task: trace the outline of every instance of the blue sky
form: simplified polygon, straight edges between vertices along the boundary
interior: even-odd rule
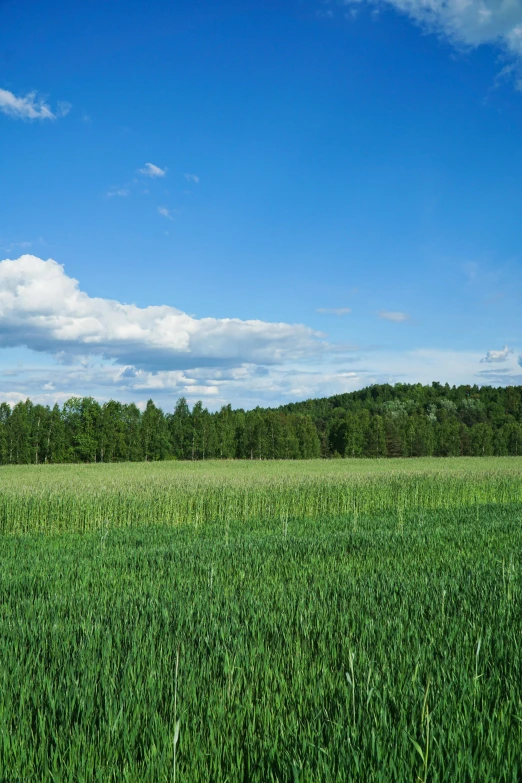
[[[100,0],[0,0],[0,260],[0,398],[13,402],[26,397],[53,404],[78,393],[143,403],[150,397],[169,410],[181,394],[215,409],[224,403],[250,407],[348,391],[376,382],[522,383],[520,318],[522,189],[522,3],[518,0],[359,0],[355,2],[308,0],[195,0],[191,2]]]

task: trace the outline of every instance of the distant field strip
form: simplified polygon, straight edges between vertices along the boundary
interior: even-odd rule
[[[0,468],[0,533],[33,532],[87,531],[99,528],[157,524],[177,525],[282,520],[319,520],[370,515],[392,511],[400,514],[412,511],[473,507],[487,504],[506,505],[522,502],[522,458],[429,459],[385,461],[353,460],[320,461],[159,463],[14,467]]]

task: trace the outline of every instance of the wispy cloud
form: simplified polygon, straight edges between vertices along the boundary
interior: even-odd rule
[[[489,350],[484,358],[481,359],[481,363],[498,363],[505,362],[513,351],[508,346],[504,346],[501,350]]]
[[[316,308],[316,312],[320,314],[329,314],[338,316],[342,316],[351,313],[351,308],[345,307],[343,308]]]
[[[187,180],[196,184],[199,184],[200,180],[199,176],[195,175],[196,174],[185,173],[184,175]]]
[[[158,207],[158,213],[163,216],[170,220],[174,220],[174,215],[173,217],[172,211],[165,207]]]
[[[67,116],[70,112],[72,108],[72,103],[65,101],[58,102],[58,107],[56,113],[56,117],[61,118]]]
[[[33,242],[29,241],[14,241],[5,246],[1,249],[8,253],[9,253],[16,249],[25,250],[32,246]]]
[[[71,104],[66,102],[60,102],[55,112],[53,112],[48,104],[42,99],[38,99],[35,92],[31,92],[22,97],[18,97],[8,90],[0,89],[0,112],[1,112],[13,118],[26,120],[43,119],[55,120],[68,114],[71,108]]]
[[[475,47],[485,43],[500,44],[505,50],[518,59],[522,56],[522,3],[518,0],[433,0],[367,0],[369,5],[379,8],[388,5],[408,16],[415,22],[428,31],[436,33],[448,39],[455,44]],[[344,5],[353,8],[359,8],[364,0],[344,0]]]
[[[403,322],[409,320],[408,314],[398,311],[393,311],[381,310],[378,314],[379,318],[389,321],[398,323]]]
[[[126,197],[130,195],[130,189],[125,187],[123,188],[117,188],[109,190],[106,195],[110,198],[118,196],[119,197]]]
[[[0,252],[5,252],[3,253],[9,254],[14,252],[19,253],[22,251],[28,252],[26,251],[31,247],[37,245],[45,247],[47,244],[43,237],[40,237],[36,239],[31,241],[27,240],[16,240],[12,241],[7,244],[0,247]]]
[[[139,169],[139,173],[147,177],[152,178],[158,178],[166,176],[167,168],[163,169],[158,166],[151,163],[146,163],[143,168]]]

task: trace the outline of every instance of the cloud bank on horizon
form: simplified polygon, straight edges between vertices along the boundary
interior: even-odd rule
[[[24,361],[0,370],[1,399],[14,403],[27,397],[45,403],[61,402],[75,395],[91,394],[101,399],[116,397],[142,402],[151,395],[167,408],[174,397],[185,396],[192,402],[203,397],[212,408],[231,401],[237,406],[250,407],[351,391],[373,383],[416,382],[429,383],[444,376],[453,383],[467,383],[474,375],[479,383],[522,382],[513,348],[490,349],[485,356],[470,352],[423,350],[402,351],[370,349],[360,351],[354,346],[329,344],[322,333],[303,325],[231,318],[196,318],[169,305],[143,307],[88,295],[58,262],[26,254],[18,258],[0,261],[0,349],[30,350]],[[30,357],[49,356],[42,365]],[[479,370],[481,362],[494,365],[492,369]]]

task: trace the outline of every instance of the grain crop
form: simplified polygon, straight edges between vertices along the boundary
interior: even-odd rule
[[[522,502],[522,457],[483,459],[352,460],[272,461],[214,461],[190,463],[162,462],[153,463],[4,467],[0,472],[0,533],[31,532],[88,531],[109,525],[113,527],[164,524],[173,525],[282,520],[309,520],[401,510],[419,510]]]
[[[186,782],[321,783],[354,781],[515,782],[522,779],[522,510],[520,467],[514,462],[438,462],[387,469],[372,465],[283,466],[171,465],[11,468],[2,473],[0,563],[0,781]]]

